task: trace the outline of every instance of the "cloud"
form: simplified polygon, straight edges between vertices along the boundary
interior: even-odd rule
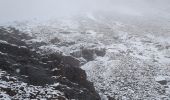
[[[1,16],[0,17],[0,21],[15,20],[27,19],[32,18],[36,18],[40,19],[60,16],[64,16],[77,14],[85,12],[105,11],[112,12],[118,12],[123,14],[132,15],[138,16],[146,13],[150,13],[154,11],[154,12],[162,9],[166,9],[167,12],[169,8],[167,8],[170,3],[170,1],[166,0],[0,0],[0,12]]]

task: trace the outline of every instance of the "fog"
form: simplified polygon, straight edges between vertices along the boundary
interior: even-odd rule
[[[126,15],[135,16],[162,16],[169,15],[170,13],[170,0],[0,0],[0,23],[9,22],[7,21],[23,20],[27,20],[35,18],[38,19],[48,19],[57,17],[68,16],[77,15],[83,13],[90,12],[92,13],[97,11],[100,12],[106,12],[115,14],[114,13],[114,12]]]

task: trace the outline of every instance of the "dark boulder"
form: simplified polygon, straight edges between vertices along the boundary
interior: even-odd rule
[[[95,49],[95,52],[97,56],[101,56],[101,57],[105,56],[106,52],[107,51],[103,48],[99,48],[101,49]]]
[[[95,51],[91,49],[83,49],[82,52],[83,58],[87,60],[87,61],[91,61],[94,60],[95,55]]]
[[[61,40],[57,38],[57,37],[54,38],[49,41],[53,44],[59,43],[60,41]]]
[[[44,69],[40,66],[27,65],[25,66],[20,69],[18,70],[20,70],[20,74],[28,76],[27,79],[27,83],[40,86],[47,84],[51,84],[55,82],[54,81],[51,77],[51,75],[49,71]]]
[[[63,56],[62,58],[62,62],[64,65],[70,67],[68,66],[73,67],[80,67],[80,61],[77,59],[71,56]]]
[[[85,48],[79,51],[76,51],[69,54],[77,58],[83,57],[83,58],[87,60],[85,61],[90,61],[94,60],[96,56],[101,56],[101,57],[105,56],[106,52],[104,48],[98,48],[100,49],[96,48],[91,49]]]
[[[11,55],[20,56],[30,56],[31,55],[29,49],[25,47],[15,46],[17,45],[6,43],[8,42],[4,43],[6,42],[0,42],[0,50],[2,53],[6,53]]]

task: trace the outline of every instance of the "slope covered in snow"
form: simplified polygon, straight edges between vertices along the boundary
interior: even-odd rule
[[[170,45],[169,26],[168,22],[164,23],[164,21],[154,19],[136,18],[137,20],[133,20],[133,17],[129,19],[129,21],[124,20],[121,18],[114,18],[114,16],[104,17],[99,15],[94,17],[93,14],[88,14],[86,15],[78,16],[71,18],[51,20],[47,22],[41,23],[34,22],[28,23],[21,23],[13,24],[16,28],[26,33],[30,36],[35,37],[28,40],[24,40],[27,44],[31,45],[40,53],[50,54],[51,53],[60,53],[66,56],[71,56],[77,58],[81,63],[81,68],[86,71],[88,80],[94,83],[95,88],[100,95],[103,100],[107,100],[118,99],[126,100],[147,99],[145,100],[156,99],[160,100],[163,99],[170,99]],[[128,18],[131,16],[125,16]]]

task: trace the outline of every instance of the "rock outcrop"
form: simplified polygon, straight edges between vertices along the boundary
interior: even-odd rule
[[[86,61],[90,61],[94,60],[96,56],[101,56],[101,57],[105,56],[106,51],[105,50],[104,48],[91,48],[93,49],[89,48],[83,48],[82,50],[73,52],[72,51],[71,55],[77,58],[83,57]]]
[[[13,28],[5,28],[1,27],[0,30],[0,69],[3,71],[7,72],[8,74],[1,75],[0,80],[6,82],[7,82],[11,81],[9,77],[15,77],[15,80],[12,81],[14,85],[16,81],[17,81],[29,84],[27,85],[32,87],[36,86],[47,87],[51,87],[55,90],[60,91],[64,93],[62,96],[57,95],[56,97],[54,96],[49,96],[48,97],[46,93],[40,95],[40,91],[33,94],[27,97],[27,99],[37,99],[41,98],[52,99],[56,99],[63,100],[68,99],[89,100],[100,100],[99,96],[96,92],[94,88],[92,83],[86,80],[86,75],[85,71],[80,68],[80,61],[75,58],[71,56],[67,56],[55,54],[56,53],[50,54],[41,54],[34,51],[34,47],[25,43],[24,40],[26,40],[32,38],[28,36]],[[16,97],[18,96],[16,95],[25,95],[23,94],[27,92],[18,93],[19,89],[6,87],[6,88],[0,86],[0,91],[3,91],[13,99],[20,99]],[[25,87],[22,87],[21,90],[24,90]],[[55,84],[57,83],[60,85],[52,85]]]

